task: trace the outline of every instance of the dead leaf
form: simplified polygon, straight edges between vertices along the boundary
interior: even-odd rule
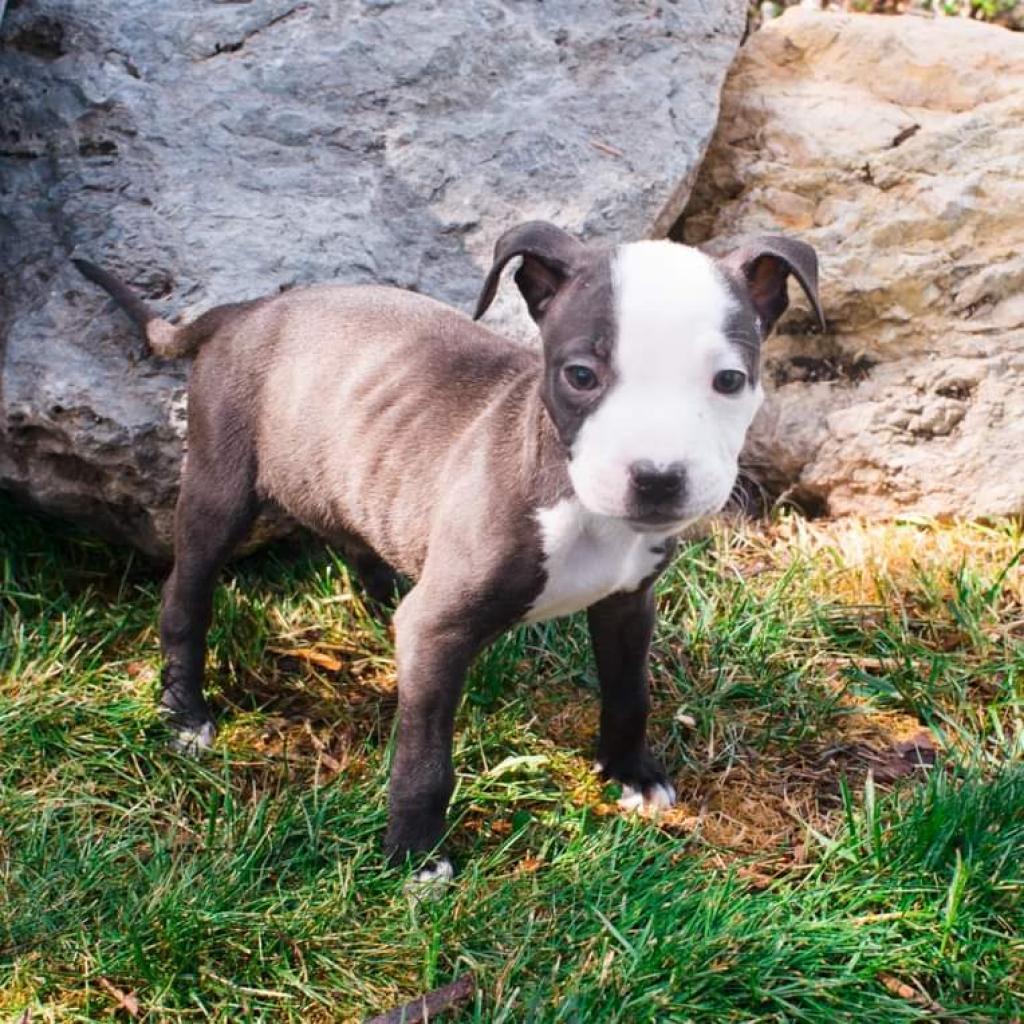
[[[935,764],[937,751],[932,735],[928,732],[923,730],[912,737],[896,744],[893,749],[906,759],[914,759],[923,764]]]
[[[849,923],[855,926],[858,926],[895,920],[900,920],[906,917],[906,913],[899,911],[894,912],[879,912],[866,914],[850,919]]]
[[[744,865],[737,869],[737,875],[750,885],[754,890],[763,890],[768,888],[777,880],[771,876],[757,870],[749,866]]]
[[[535,873],[544,864],[544,859],[527,856],[519,862],[516,869],[517,873]]]
[[[336,658],[316,648],[280,648],[270,647],[270,652],[283,656],[305,661],[331,672],[339,672],[343,666],[341,662]]]
[[[961,1018],[950,1017],[947,1011],[919,988],[914,987],[889,974],[879,973],[878,978],[887,990],[898,997],[923,1008],[933,1014],[940,1014],[946,1019],[960,1022]]]
[[[879,979],[887,990],[893,994],[901,998],[911,1002],[917,1003],[920,999],[919,995],[915,989],[909,985],[890,975],[882,973],[878,975]]]
[[[333,756],[327,746],[314,731],[308,719],[304,724],[305,731],[317,753],[319,761],[327,769],[329,774],[338,774],[344,767],[344,763]]]
[[[875,780],[881,782],[891,782],[909,775],[922,768],[931,767],[936,763],[937,751],[929,733],[922,731],[909,739],[895,743],[892,747],[883,750],[870,752],[869,758],[879,761],[874,769]]]
[[[99,986],[111,996],[118,1004],[118,1009],[124,1010],[132,1019],[138,1019],[140,1015],[140,1006],[134,991],[124,993],[105,978],[99,976],[98,981]]]

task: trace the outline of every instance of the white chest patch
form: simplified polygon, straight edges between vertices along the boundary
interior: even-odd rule
[[[573,497],[537,511],[542,537],[547,579],[543,590],[525,617],[524,622],[537,622],[572,614],[615,592],[633,590],[647,577],[653,573],[664,557],[667,534],[639,533],[620,520],[591,514]]]

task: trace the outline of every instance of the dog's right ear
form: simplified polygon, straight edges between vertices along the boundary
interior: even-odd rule
[[[762,236],[750,240],[739,249],[719,261],[723,268],[738,276],[745,287],[756,312],[762,337],[767,337],[778,320],[788,307],[787,281],[790,273],[796,278],[811,304],[823,332],[827,327],[819,297],[818,284],[818,260],[815,250],[805,242],[783,236]]]
[[[495,295],[503,268],[513,257],[522,256],[522,265],[515,273],[515,280],[527,304],[531,316],[535,322],[540,322],[549,303],[570,275],[585,249],[582,243],[555,225],[541,221],[531,221],[510,229],[501,236],[495,247],[493,264],[486,277],[473,318],[477,321],[489,307]]]

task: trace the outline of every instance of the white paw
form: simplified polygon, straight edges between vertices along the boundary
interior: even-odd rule
[[[658,783],[649,787],[646,791],[629,785],[624,784],[622,788],[622,795],[618,802],[619,807],[625,810],[651,814],[657,814],[674,806],[676,802],[676,792],[671,785]]]
[[[173,749],[185,755],[195,757],[212,748],[216,733],[216,728],[212,722],[206,722],[197,728],[185,727],[174,729],[170,744]]]
[[[418,900],[439,898],[444,892],[453,880],[455,874],[453,865],[445,856],[432,861],[412,874],[405,884],[405,892]]]

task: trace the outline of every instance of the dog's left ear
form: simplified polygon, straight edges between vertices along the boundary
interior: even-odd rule
[[[742,281],[759,318],[762,338],[766,338],[788,305],[787,283],[790,273],[796,278],[812,305],[822,330],[827,328],[818,293],[818,260],[814,249],[806,243],[782,236],[763,236],[751,240],[718,262]]]
[[[495,295],[503,268],[513,257],[522,256],[522,265],[515,273],[515,280],[527,304],[531,316],[535,322],[540,322],[548,305],[571,274],[585,249],[582,243],[555,225],[541,221],[531,221],[513,228],[504,233],[496,243],[493,262],[484,282],[474,315],[474,320],[478,320],[489,307]]]

